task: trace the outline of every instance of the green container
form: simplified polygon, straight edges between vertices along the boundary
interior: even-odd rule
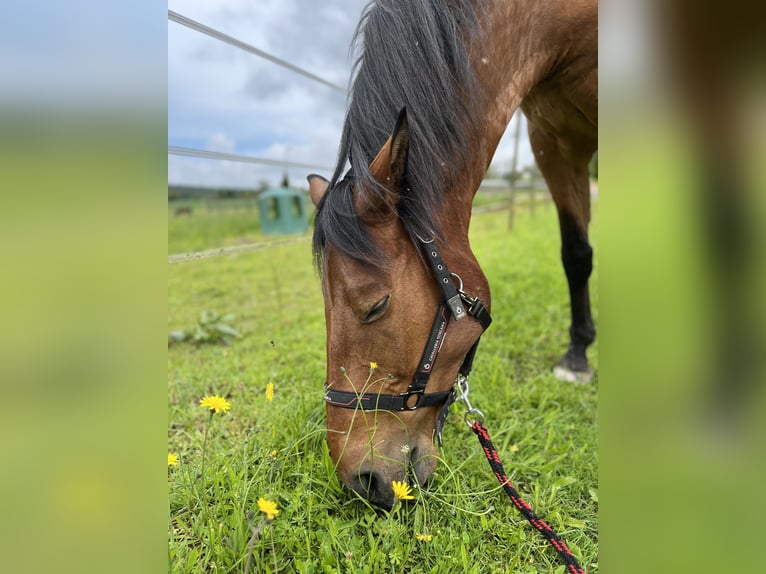
[[[281,187],[263,191],[258,198],[258,202],[260,213],[261,230],[262,234],[285,235],[303,233],[309,229],[306,201],[307,193],[291,188]]]

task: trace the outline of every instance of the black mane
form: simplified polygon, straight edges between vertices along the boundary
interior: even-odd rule
[[[396,206],[410,237],[439,237],[444,191],[452,188],[466,168],[470,151],[476,144],[476,126],[482,122],[482,105],[470,61],[470,40],[481,37],[481,0],[376,0],[366,5],[351,47],[357,55],[337,163],[328,191],[318,206],[313,241],[315,259],[320,268],[326,246],[332,246],[363,265],[378,268],[385,260],[354,211],[352,188],[354,183],[366,193],[383,193],[367,167],[391,133],[401,108],[407,107],[410,135],[410,146],[407,175],[411,193]],[[349,161],[354,179],[342,178]]]

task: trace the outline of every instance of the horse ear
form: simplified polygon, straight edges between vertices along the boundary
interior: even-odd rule
[[[400,111],[390,142],[390,182],[392,187],[398,190],[402,190],[406,172],[409,148],[409,130],[406,107]]]
[[[393,209],[399,199],[399,195],[404,188],[404,180],[406,173],[409,144],[409,131],[406,108],[402,108],[392,134],[383,145],[369,166],[370,173],[388,190],[388,197],[379,205],[372,206],[380,213]]]
[[[309,192],[311,199],[316,207],[327,190],[330,182],[323,177],[316,174],[311,174],[306,177],[309,183]]]

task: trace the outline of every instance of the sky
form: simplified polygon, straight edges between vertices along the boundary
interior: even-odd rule
[[[261,58],[168,20],[168,145],[312,164],[327,170],[312,170],[328,178],[335,163],[345,109],[346,95]],[[340,86],[348,86],[351,70],[350,43],[366,0],[215,0],[168,0],[169,9],[251,45]],[[263,181],[276,186],[284,173],[284,168],[245,163],[168,155],[168,183],[173,184],[244,188],[256,187]],[[492,167],[496,173],[509,172],[513,145],[509,129],[498,147]],[[523,166],[534,162],[524,129],[518,165]],[[291,184],[303,186],[309,168],[288,168]]]
[[[29,118],[42,113],[66,111],[61,119],[71,119],[70,111],[83,110],[94,115],[105,110],[134,116],[165,100],[165,32],[162,9],[158,10],[156,3],[91,0],[68,0],[64,3],[45,0],[4,0],[3,16],[0,20],[0,113],[5,106],[15,110],[25,109]]]

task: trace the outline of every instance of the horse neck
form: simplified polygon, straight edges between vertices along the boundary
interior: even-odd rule
[[[490,3],[488,10],[487,37],[478,43],[472,54],[472,63],[482,93],[475,95],[483,99],[485,121],[475,124],[471,140],[478,142],[462,181],[452,193],[445,211],[444,233],[448,242],[467,245],[467,237],[473,199],[494,155],[496,148],[512,117],[526,95],[545,76],[555,63],[556,54],[548,45],[547,38],[536,29],[552,15],[538,2],[513,2],[498,0]]]

